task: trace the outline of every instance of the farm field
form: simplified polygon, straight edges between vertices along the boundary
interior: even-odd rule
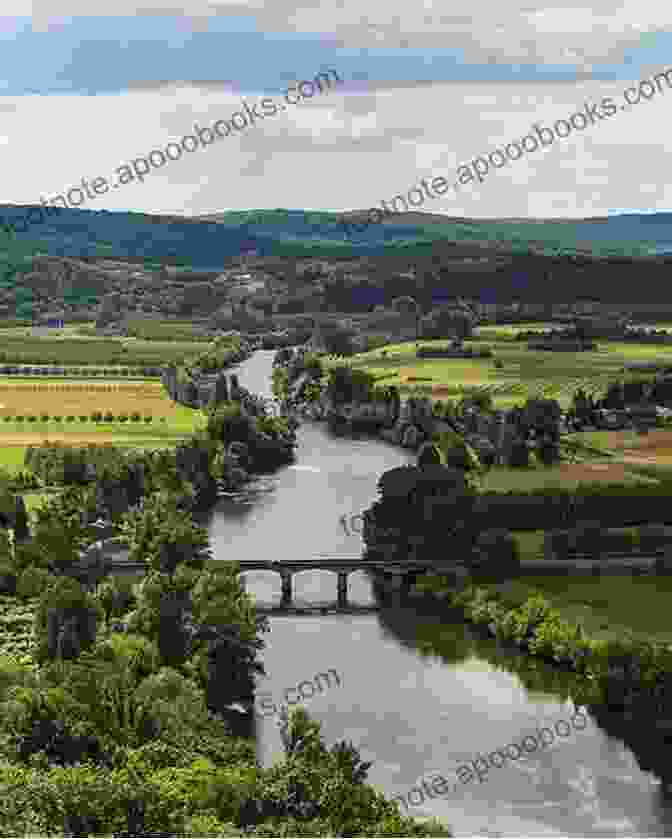
[[[580,387],[594,396],[603,395],[607,384],[622,376],[625,363],[649,361],[672,365],[672,347],[607,342],[599,343],[595,352],[562,353],[527,350],[526,346],[517,342],[495,340],[486,344],[477,342],[472,345],[476,350],[489,346],[494,352],[493,359],[418,359],[415,355],[416,342],[407,342],[355,355],[347,360],[348,365],[370,371],[382,385],[397,385],[405,398],[414,393],[428,396],[434,400],[459,399],[469,391],[476,389],[490,392],[496,407],[505,408],[524,403],[528,397],[556,398],[563,408],[568,407],[575,391]],[[445,347],[450,342],[443,340],[419,342],[424,346]],[[344,362],[327,355],[324,360],[327,368]],[[501,370],[495,367],[495,359],[503,363]]]
[[[527,330],[546,331],[560,328],[560,323],[532,322],[522,324],[495,324],[479,326],[475,329],[475,334],[480,337],[485,337],[495,339],[499,336],[510,339],[519,332]]]
[[[612,454],[615,461],[625,464],[647,466],[667,466],[672,465],[672,429],[651,429],[647,435],[640,435],[631,430],[611,431],[592,431],[577,433],[570,436],[575,439],[584,441]]]
[[[635,471],[630,471],[625,464],[610,461],[596,462],[587,463],[562,463],[549,467],[523,469],[500,467],[491,468],[480,481],[483,491],[505,492],[514,490],[522,492],[545,487],[576,488],[579,484],[610,483],[618,483],[624,485],[637,485],[659,483],[653,478],[647,477]]]
[[[212,338],[197,334],[194,330],[194,325],[189,321],[159,319],[136,317],[127,318],[126,324],[130,338],[171,342],[210,342]],[[88,322],[67,323],[61,328],[51,328],[45,337],[50,338],[76,338],[83,339],[100,337],[95,326],[95,321]],[[4,326],[0,320],[0,336],[14,336],[33,337],[33,328],[32,324]]]
[[[0,361],[30,364],[82,365],[87,364],[109,365],[118,364],[130,366],[143,365],[162,365],[171,361],[182,362],[185,358],[203,353],[205,342],[196,340],[151,340],[135,338],[93,337],[74,334],[35,336],[30,329],[21,328],[15,331],[10,329],[0,331]]]
[[[52,416],[57,413],[65,418],[68,415],[90,415],[92,411],[111,412],[116,416],[123,412],[130,414],[137,410],[142,416],[151,414],[155,422],[164,416],[170,425],[189,429],[193,424],[194,416],[201,413],[172,402],[162,385],[157,381],[130,382],[126,380],[81,380],[65,382],[56,378],[39,378],[16,380],[12,377],[0,377],[0,435],[6,430],[3,418],[34,415],[39,418],[44,411]]]
[[[140,382],[112,381],[65,382],[54,379],[13,380],[7,377],[0,377],[0,466],[13,473],[21,470],[26,447],[49,441],[77,446],[94,443],[133,448],[157,448],[174,446],[178,440],[191,434],[204,424],[204,413],[172,402],[160,383],[153,381]],[[129,415],[136,410],[143,417],[151,414],[152,422],[118,422],[118,415],[125,412]],[[111,422],[92,422],[89,417],[92,411],[111,412],[116,419]],[[40,421],[42,413],[61,415],[61,420]],[[68,415],[76,417],[72,422],[65,421]],[[17,415],[25,416],[23,421],[15,421]],[[31,415],[38,419],[32,422],[26,420]],[[80,416],[88,416],[87,422],[80,421]]]

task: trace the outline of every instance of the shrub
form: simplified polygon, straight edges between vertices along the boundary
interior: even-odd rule
[[[11,422],[13,419],[14,418],[10,415],[8,415],[3,417],[3,421],[6,422]]]
[[[145,415],[144,418],[143,417],[145,423],[150,423],[153,421],[153,417],[150,415]]]
[[[114,416],[112,412],[108,411],[103,416],[104,421],[109,423],[114,421]]]
[[[129,417],[127,413],[123,412],[118,417],[118,421],[123,423],[128,421]]]
[[[139,412],[137,411],[133,411],[130,418],[132,422],[138,422],[141,420],[141,416]]]
[[[79,415],[79,421],[83,423],[85,423],[89,421],[89,416],[85,415]]]
[[[102,421],[103,416],[101,412],[99,411],[95,411],[91,413],[90,417],[91,421],[97,423]]]
[[[22,415],[18,415],[14,418],[15,422],[23,422],[24,420],[24,416]]]
[[[74,415],[68,415],[66,418],[66,422],[71,423],[71,422],[75,422],[76,419]]]
[[[50,414],[46,412],[42,412],[40,416],[40,421],[43,422],[48,422],[50,419]]]
[[[30,415],[27,417],[27,421],[30,422],[37,422],[38,417],[34,415]]]

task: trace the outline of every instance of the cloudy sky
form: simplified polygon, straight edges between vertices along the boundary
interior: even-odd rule
[[[667,184],[665,151],[671,152],[672,91],[663,79],[639,92],[638,84],[672,67],[672,19],[661,0],[626,0],[616,9],[610,0],[567,1],[560,8],[545,0],[473,0],[450,11],[444,0],[236,0],[232,2],[129,0],[4,0],[0,21],[1,203],[37,203],[102,176],[112,184],[120,167],[193,133],[195,124],[206,127],[269,96],[280,102],[288,87],[333,68],[342,82],[276,114],[158,167],[144,178],[86,199],[83,208],[194,215],[236,209],[287,207],[338,211],[371,207],[436,176],[456,181],[460,167],[535,132],[532,124],[549,127],[611,96],[618,112],[572,128],[569,135],[490,172],[484,180],[425,202],[421,209],[452,216],[561,218],[672,209],[672,185]],[[623,90],[634,85],[639,104],[624,105]]]

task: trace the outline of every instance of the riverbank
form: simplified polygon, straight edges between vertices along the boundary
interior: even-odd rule
[[[451,609],[458,609],[467,622],[482,627],[487,634],[501,642],[511,644],[531,656],[540,658],[549,664],[573,671],[584,678],[584,688],[592,702],[604,702],[608,696],[610,707],[629,706],[637,702],[655,703],[657,714],[672,720],[672,647],[668,633],[663,636],[659,631],[632,633],[627,627],[611,626],[589,607],[578,619],[572,595],[560,591],[557,578],[553,583],[541,578],[534,582],[522,580],[467,586],[460,592],[454,591],[450,579],[436,575],[428,575],[416,581],[415,594],[427,594],[441,600]],[[651,586],[643,581],[642,603],[646,602],[650,610],[656,581]],[[631,604],[635,601],[632,595],[634,579],[629,578]],[[604,597],[610,596],[600,581]],[[619,585],[621,597],[627,592]],[[672,591],[669,581],[666,588]]]

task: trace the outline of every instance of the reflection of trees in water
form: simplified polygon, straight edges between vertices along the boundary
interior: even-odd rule
[[[627,716],[622,701],[616,702],[617,689],[607,690],[595,680],[589,680],[567,669],[553,666],[541,659],[533,657],[508,644],[504,644],[487,635],[484,628],[463,622],[459,613],[431,599],[412,599],[387,593],[373,576],[373,591],[380,605],[379,620],[388,637],[394,637],[401,646],[423,657],[436,656],[449,665],[457,664],[471,657],[486,661],[495,669],[516,675],[527,692],[549,694],[561,701],[571,700],[576,706],[585,706],[595,724],[607,735],[618,739],[633,752],[640,768],[659,777],[663,782],[657,793],[660,810],[659,816],[668,827],[665,815],[672,801],[672,787],[668,790],[665,785],[672,782],[672,765],[669,759],[672,742],[672,719],[664,719],[654,700],[636,699]],[[669,817],[669,830],[664,835],[672,835],[672,811]]]
[[[654,773],[663,782],[657,791],[661,809],[669,809],[672,802],[672,789],[666,788],[672,781],[672,766],[670,762],[670,750],[672,746],[672,720],[662,718],[651,702],[640,701],[631,706],[630,719],[621,711],[613,711],[606,705],[587,705],[594,720],[608,735],[619,739],[633,752],[642,771]],[[670,831],[666,830],[664,835],[672,835],[672,810],[668,816]]]
[[[378,615],[380,624],[387,636],[392,637],[405,649],[416,652],[423,657],[437,657],[447,664],[457,664],[476,654],[476,646],[466,627],[460,622],[456,612],[454,624],[446,620],[447,608],[437,607],[434,603],[407,598],[386,592],[376,577],[372,576],[371,580],[374,595],[380,607]]]

